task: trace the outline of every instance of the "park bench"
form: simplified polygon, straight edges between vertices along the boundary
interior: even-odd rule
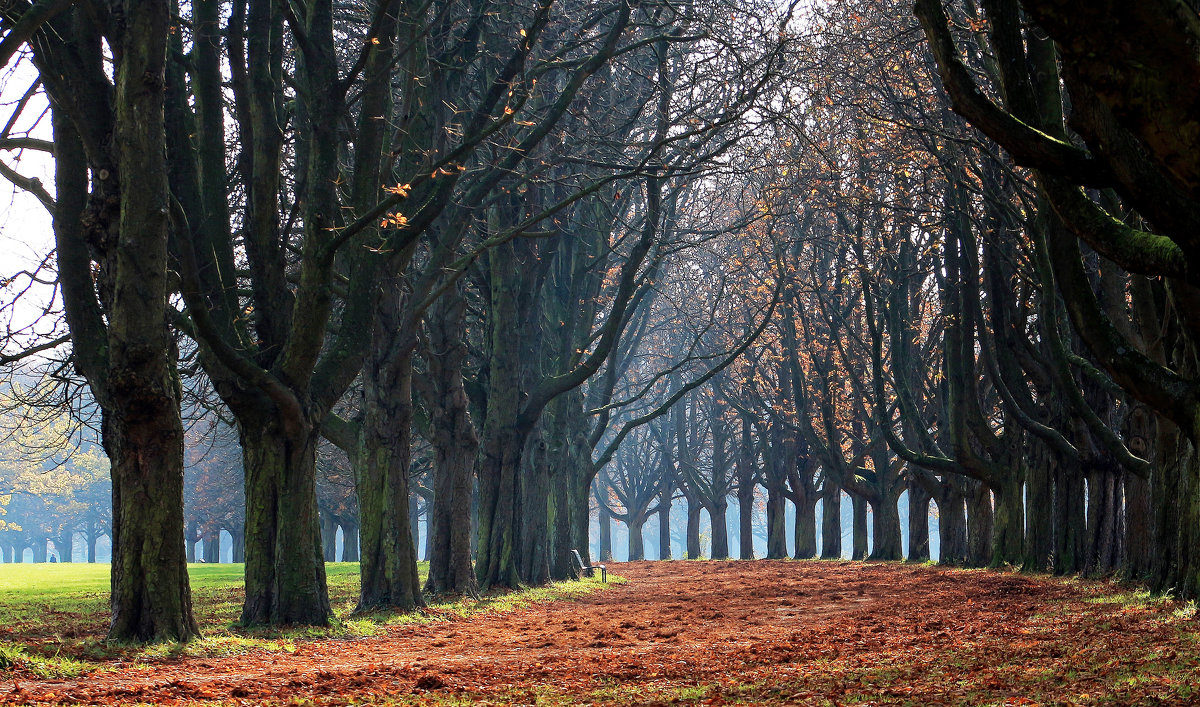
[[[605,564],[591,565],[585,565],[578,550],[572,548],[571,552],[578,570],[583,576],[592,577],[596,569],[600,570],[602,574],[602,581],[607,583],[607,573]]]

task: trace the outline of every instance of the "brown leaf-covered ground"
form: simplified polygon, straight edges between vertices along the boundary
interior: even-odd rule
[[[628,581],[569,601],[547,602],[507,614],[481,614],[466,619],[395,627],[372,639],[302,641],[293,653],[263,652],[220,658],[177,658],[131,665],[112,664],[73,680],[13,679],[0,686],[0,703],[169,704],[729,704],[1175,704],[1200,703],[1195,608],[1121,592],[1111,584],[1074,582],[1016,574],[875,563],[762,561],[631,562],[609,568]]]

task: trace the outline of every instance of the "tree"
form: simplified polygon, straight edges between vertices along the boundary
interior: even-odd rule
[[[53,206],[59,280],[73,344],[73,360],[102,411],[102,440],[111,461],[113,492],[112,638],[121,640],[190,639],[199,633],[192,615],[183,544],[183,440],[179,383],[174,364],[175,346],[169,332],[167,247],[170,209],[164,120],[169,4],[160,0],[132,0],[86,19],[82,10],[59,4],[9,4],[3,11],[7,60],[19,45],[28,41],[53,107],[56,194]],[[101,41],[107,42],[115,65],[115,85],[107,79]]]

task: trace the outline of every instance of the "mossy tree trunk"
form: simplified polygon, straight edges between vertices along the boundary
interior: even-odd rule
[[[200,634],[192,613],[184,543],[183,492],[183,430],[179,409],[181,394],[175,367],[176,350],[168,329],[168,175],[165,121],[167,44],[171,10],[167,0],[132,0],[123,4],[121,16],[83,19],[82,9],[69,11],[33,44],[35,59],[52,100],[56,166],[55,234],[61,292],[71,333],[75,369],[85,377],[100,408],[103,446],[109,457],[113,499],[110,639],[123,641],[188,640]],[[111,22],[116,86],[111,94],[97,23]]]
[[[284,427],[272,406],[265,406],[259,419],[244,414],[238,419],[246,480],[245,563],[246,597],[240,621],[243,625],[282,624],[327,625],[333,616],[328,598],[318,510],[316,506],[316,448],[318,437],[316,425],[300,420]]]

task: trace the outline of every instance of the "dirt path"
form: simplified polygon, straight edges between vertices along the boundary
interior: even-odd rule
[[[1047,685],[1047,697],[1116,695],[1110,677],[1081,675],[1077,661],[1139,651],[1152,658],[1182,642],[1179,627],[1162,620],[1162,611],[1149,608],[1114,610],[1113,605],[1096,603],[1084,588],[1016,575],[882,564],[756,561],[752,562],[650,562],[615,565],[611,569],[630,581],[570,602],[547,603],[513,613],[391,629],[383,638],[301,643],[295,653],[257,653],[226,658],[182,659],[89,675],[78,681],[16,683],[0,687],[0,704],[40,701],[94,704],[144,702],[163,704],[219,701],[236,705],[310,700],[324,705],[372,698],[409,701],[490,700],[496,703],[644,703],[700,700],[829,704],[853,697],[885,702],[950,703],[985,701],[1018,704],[1028,692],[1016,671],[1062,668],[1061,686],[1055,687],[1053,674],[1029,677]]]

